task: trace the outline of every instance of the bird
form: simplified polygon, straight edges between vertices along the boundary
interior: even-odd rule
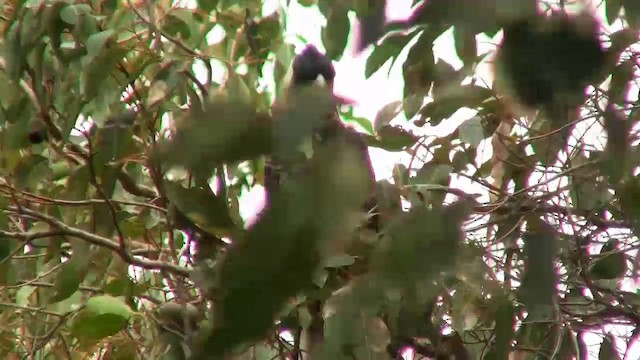
[[[375,213],[376,203],[375,193],[376,185],[375,176],[368,150],[368,146],[363,137],[357,130],[343,123],[337,111],[337,107],[333,107],[331,112],[327,114],[324,122],[318,127],[314,129],[312,144],[313,150],[338,137],[342,137],[357,148],[361,159],[368,169],[370,181],[371,197],[363,206],[363,210],[370,214],[366,227],[376,231],[379,230],[378,217]],[[336,104],[346,101],[334,94],[334,82],[336,75],[336,71],[330,59],[313,45],[307,45],[294,59],[292,63],[292,75],[285,97],[285,102],[294,97],[297,92],[306,87],[317,86],[324,86],[331,92]],[[268,203],[269,195],[277,191],[283,181],[283,173],[287,172],[273,155],[265,163],[265,183]],[[273,107],[285,106],[277,104]]]

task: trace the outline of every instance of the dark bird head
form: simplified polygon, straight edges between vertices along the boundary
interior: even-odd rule
[[[314,45],[308,45],[301,53],[297,55],[293,61],[292,70],[292,86],[311,85],[321,76],[328,85],[332,87],[335,76],[335,69],[330,59],[319,51]]]

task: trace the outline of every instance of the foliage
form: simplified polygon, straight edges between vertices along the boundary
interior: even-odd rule
[[[388,358],[411,346],[418,356],[481,359],[586,358],[585,333],[604,334],[599,359],[623,358],[615,344],[632,343],[640,330],[640,294],[629,288],[639,271],[640,195],[638,139],[637,32],[640,22],[639,1],[604,0],[606,24],[620,29],[611,33],[600,27],[606,50],[589,43],[598,59],[586,78],[579,78],[582,65],[563,71],[581,59],[559,60],[575,30],[563,28],[564,39],[555,38],[553,28],[539,38],[531,34],[526,46],[515,38],[498,59],[496,89],[482,82],[479,70],[497,52],[479,53],[479,37],[492,37],[508,25],[532,16],[546,26],[537,10],[564,7],[564,1],[458,0],[414,1],[414,12],[406,21],[384,23],[384,1],[297,0],[302,6],[316,6],[329,22],[321,31],[327,56],[339,61],[353,31],[349,14],[360,18],[358,51],[375,44],[363,70],[367,78],[391,62],[402,66],[404,85],[402,99],[381,107],[375,119],[354,119],[352,111],[340,109],[345,121],[364,125],[368,146],[412,154],[410,164],[396,164],[393,179],[378,181],[376,194],[382,227],[378,233],[365,228],[361,206],[369,195],[366,177],[349,142],[337,139],[314,153],[273,197],[257,221],[249,227],[240,215],[241,196],[264,182],[264,158],[275,154],[294,164],[312,129],[334,105],[328,93],[315,89],[301,91],[293,102],[277,108],[272,100],[285,98],[294,50],[284,37],[288,6],[266,15],[259,0],[199,0],[195,9],[176,6],[172,1],[96,0],[5,0],[0,11],[0,306],[0,357],[150,359],[214,358],[226,352],[233,359],[297,358],[308,349],[314,358]],[[448,121],[462,107],[477,111],[450,134],[434,139],[424,127]],[[451,29],[460,69],[433,55],[433,43]],[[540,99],[523,99],[538,80],[556,92]],[[632,338],[610,334],[612,324],[627,327]],[[225,69],[224,79],[216,79],[215,65]],[[225,34],[216,42],[209,41],[212,31]],[[572,100],[555,107],[566,92]],[[271,78],[274,88],[257,86]],[[553,53],[541,53],[551,41]],[[278,335],[287,330],[293,341]],[[404,116],[413,123],[395,121]]]

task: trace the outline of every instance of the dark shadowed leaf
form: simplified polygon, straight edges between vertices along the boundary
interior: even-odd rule
[[[634,77],[634,71],[635,63],[632,59],[628,59],[617,66],[613,71],[608,93],[609,95],[609,103],[611,104],[624,105],[628,95],[630,83]]]
[[[475,36],[476,34],[475,32],[467,30],[464,26],[455,26],[454,29],[454,35],[455,47],[457,55],[461,59],[465,66],[469,67],[473,65],[476,60],[477,54],[477,45]]]
[[[602,280],[618,279],[623,278],[627,270],[627,261],[626,254],[618,248],[619,240],[614,238],[608,241],[602,248],[598,256],[594,257],[594,262],[590,269],[591,276],[595,279],[604,279]]]
[[[606,17],[608,24],[611,24],[616,21],[620,14],[620,12],[622,8],[623,0],[606,0],[605,5],[606,3],[605,11]]]
[[[427,95],[434,79],[435,66],[435,62],[433,54],[433,38],[431,33],[423,32],[416,43],[412,47],[403,66],[404,90],[404,99],[412,96],[423,97]],[[412,117],[407,114],[407,119]]]
[[[625,0],[623,4],[625,9],[626,19],[631,27],[637,31],[638,28],[640,28],[640,3],[636,1]]]
[[[608,175],[610,183],[617,184],[627,176],[628,176],[630,171],[629,156],[629,147],[628,138],[631,124],[620,111],[609,105],[605,111],[604,122],[604,127],[607,132],[607,144],[605,148],[605,156],[606,160],[602,163],[604,172]]]
[[[512,302],[507,298],[503,296],[499,296],[495,302],[497,308],[496,310],[495,333],[495,346],[492,350],[492,355],[491,359],[504,359],[508,357],[512,347],[512,342],[515,334],[514,327],[515,323],[514,318],[515,312]]]
[[[168,199],[173,204],[193,222],[203,229],[217,235],[222,236],[229,235],[235,225],[233,220],[229,215],[225,202],[226,200],[217,196],[209,189],[205,189],[194,187],[187,189],[174,182],[165,181],[164,185]]]
[[[610,334],[608,334],[603,338],[598,355],[598,360],[620,360],[621,358],[619,353],[616,347],[614,337]]]

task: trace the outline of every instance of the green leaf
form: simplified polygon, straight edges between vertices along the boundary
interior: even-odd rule
[[[348,16],[348,8],[343,5],[342,2],[335,2],[327,15],[327,26],[322,29],[322,40],[328,57],[333,60],[339,60],[341,57],[346,47],[350,30],[350,22]]]
[[[127,54],[128,50],[120,46],[114,45],[102,52],[97,56],[93,57],[88,55],[83,58],[84,70],[80,78],[81,84],[81,93],[87,102],[100,95],[104,97],[115,94],[120,95],[120,89],[116,88],[112,85],[105,88],[105,84],[115,84],[110,77],[112,71],[115,70],[116,66]],[[96,39],[96,43],[100,42],[100,39]],[[109,91],[113,92],[110,95]]]
[[[609,98],[609,104],[617,104],[623,106],[625,104],[629,90],[630,82],[634,80],[634,71],[635,63],[632,59],[628,59],[620,64],[613,70],[608,92]]]
[[[88,39],[86,43],[87,51],[87,58],[85,61],[89,62],[95,57],[101,54],[107,43],[115,34],[114,30],[108,29],[101,32],[91,35]]]
[[[70,4],[64,7],[60,12],[59,15],[62,20],[71,25],[77,25],[78,21],[82,15],[93,13],[91,7],[87,4]]]
[[[109,336],[113,335],[125,328],[126,325],[133,312],[121,299],[107,295],[95,296],[87,300],[86,306],[73,320],[71,331],[74,336],[82,340],[89,341],[97,341]]]
[[[433,38],[430,33],[423,32],[408,54],[407,59],[403,65],[404,95],[405,99],[411,96],[423,97],[427,95],[429,91],[435,75],[435,62],[433,52]],[[412,118],[404,111],[408,118]]]
[[[625,179],[629,176],[631,171],[629,162],[630,146],[628,141],[631,123],[625,118],[624,114],[610,105],[605,111],[604,116],[604,127],[607,133],[607,143],[604,151],[606,159],[602,164],[603,170],[608,177],[611,184],[618,184],[621,180]]]
[[[385,37],[379,45],[375,47],[367,59],[365,67],[365,77],[367,79],[377,71],[390,59],[392,59],[391,67],[404,47],[415,37],[419,30],[415,30],[407,34],[401,33],[392,33]]]
[[[492,359],[503,359],[508,358],[508,356],[511,351],[514,334],[514,329],[515,323],[514,319],[515,311],[512,302],[504,296],[500,296],[495,301],[496,306],[495,337],[495,345],[493,349]]]

